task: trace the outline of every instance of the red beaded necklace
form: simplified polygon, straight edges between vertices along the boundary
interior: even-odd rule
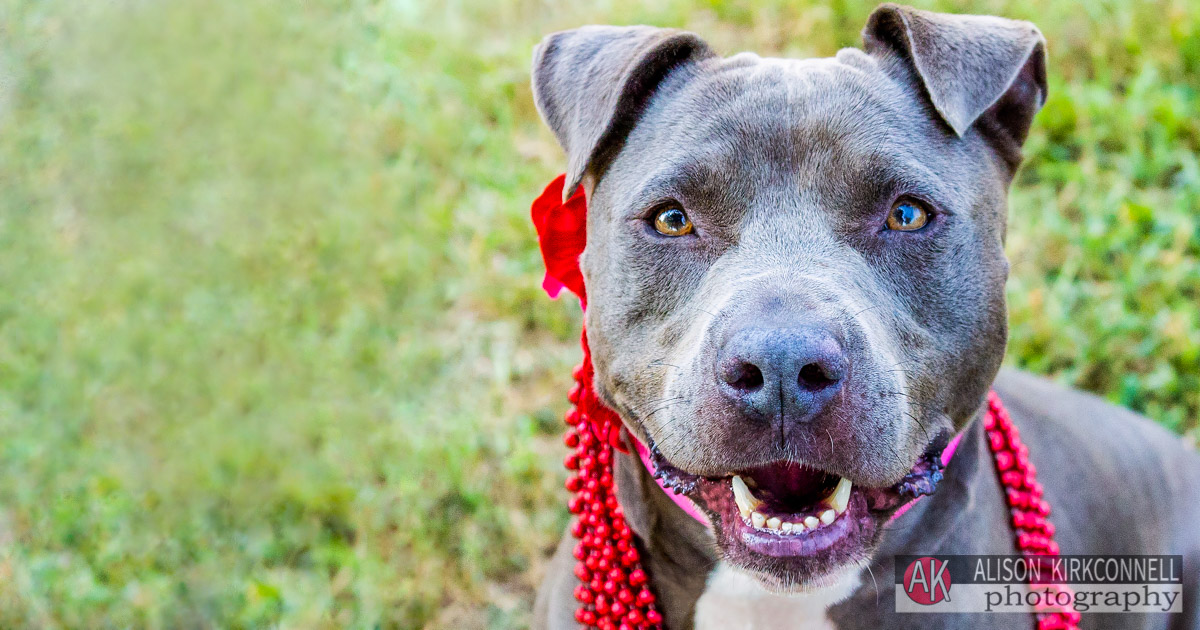
[[[572,407],[566,414],[567,431],[563,442],[573,450],[563,461],[570,474],[565,486],[573,495],[567,507],[574,516],[570,533],[579,540],[573,551],[576,560],[575,575],[580,582],[573,593],[580,604],[574,616],[581,625],[609,630],[661,629],[662,621],[632,533],[616,497],[613,473],[614,451],[630,452],[621,435],[622,420],[598,398],[593,388],[594,374],[585,330],[582,336],[583,361],[573,372],[575,382],[568,395]],[[1057,556],[1059,551],[1042,488],[1019,433],[995,392],[989,392],[983,423],[996,470],[1006,494],[1017,549],[1025,556]],[[586,244],[586,202],[582,188],[563,200],[564,175],[551,182],[533,204],[532,214],[547,271],[542,287],[554,298],[565,288],[575,293],[586,310],[586,294],[578,260]],[[1081,618],[1076,610],[1037,612],[1037,630],[1075,630]]]

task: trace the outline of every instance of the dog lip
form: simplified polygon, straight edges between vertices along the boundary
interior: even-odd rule
[[[896,510],[905,503],[921,496],[934,493],[943,476],[944,465],[940,457],[949,440],[949,435],[939,435],[931,443],[906,474],[896,483],[889,486],[874,486],[858,483],[847,477],[854,485],[854,495],[862,495],[866,500],[866,507],[870,512],[887,513]],[[682,494],[703,504],[709,503],[701,491],[704,487],[720,485],[728,494],[732,477],[738,473],[733,471],[720,475],[701,475],[688,472],[670,463],[651,439],[647,446],[653,468],[653,476],[666,488],[677,494]],[[837,477],[835,473],[813,467],[814,471]]]

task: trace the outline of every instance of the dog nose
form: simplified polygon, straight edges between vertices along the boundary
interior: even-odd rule
[[[745,414],[762,419],[779,418],[792,421],[808,421],[818,414],[841,387],[848,370],[848,360],[841,344],[827,329],[820,327],[797,327],[793,328],[747,328],[734,333],[723,345],[717,359],[718,384],[724,394]]]

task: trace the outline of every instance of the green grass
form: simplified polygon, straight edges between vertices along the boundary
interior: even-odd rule
[[[577,359],[577,310],[569,301],[551,302],[539,292],[540,262],[526,217],[529,201],[564,164],[553,139],[538,121],[527,86],[530,48],[546,32],[589,22],[647,23],[696,29],[721,50],[822,56],[856,42],[870,5],[816,0],[607,2],[388,2],[0,2],[0,627],[523,627],[544,560],[565,521],[558,432],[569,368]],[[1200,6],[1194,2],[996,1],[920,4],[1034,19],[1050,39],[1051,98],[1036,124],[1010,215],[1012,363],[1106,395],[1181,432],[1197,432],[1200,391]]]

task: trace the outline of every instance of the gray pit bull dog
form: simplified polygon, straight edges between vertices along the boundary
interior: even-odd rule
[[[745,53],[722,59],[694,34],[660,28],[591,26],[549,35],[535,50],[532,83],[538,109],[568,154],[567,192],[582,184],[588,200],[587,248],[580,260],[590,298],[586,322],[599,397],[620,414],[628,430],[661,453],[665,475],[694,482],[690,497],[710,519],[711,529],[691,518],[665,495],[635,455],[617,461],[618,498],[635,532],[668,628],[992,628],[1031,627],[1032,620],[1011,615],[896,615],[890,586],[895,554],[1014,554],[1008,511],[977,419],[990,387],[1000,392],[1038,467],[1064,554],[1184,554],[1183,614],[1084,615],[1085,628],[1200,628],[1200,459],[1177,438],[1133,413],[1027,375],[999,371],[1006,344],[1006,198],[1031,121],[1046,98],[1045,41],[1033,24],[994,17],[945,15],[885,4],[872,14],[863,32],[864,50],[844,49],[831,59],[768,59]],[[564,535],[535,608],[537,627],[574,628],[572,538]],[[960,432],[964,437],[936,493],[893,522],[888,520],[904,500],[896,485]],[[837,518],[811,530],[800,526],[832,505]]]

